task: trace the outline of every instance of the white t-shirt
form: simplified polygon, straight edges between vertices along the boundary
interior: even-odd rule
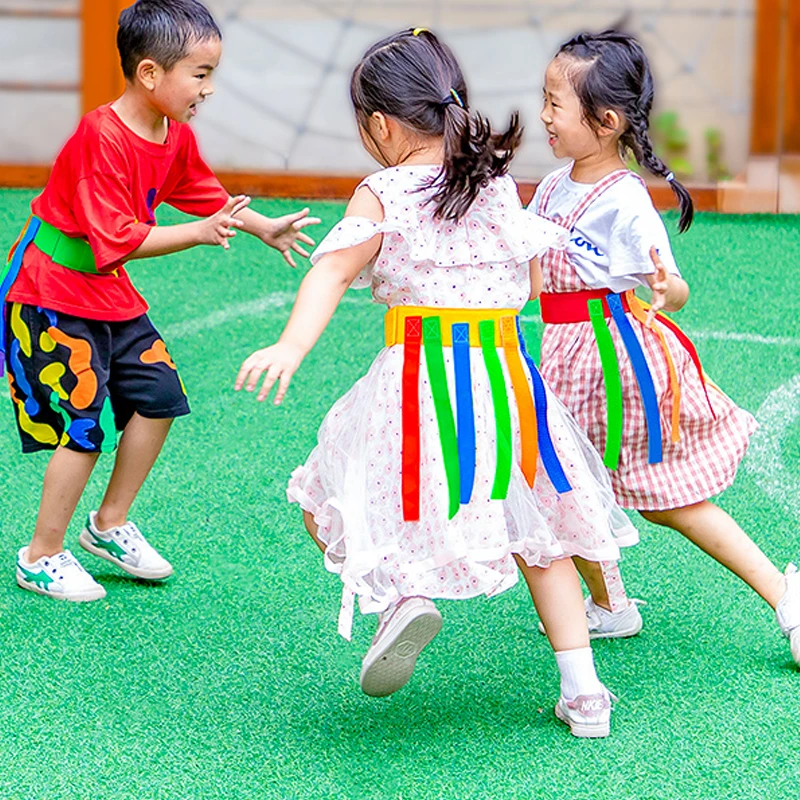
[[[615,292],[622,292],[640,285],[647,285],[644,275],[653,274],[654,268],[648,251],[654,244],[668,273],[680,275],[672,253],[666,229],[646,189],[635,174],[631,173],[615,183],[595,199],[578,220],[570,236],[567,253],[581,280],[591,288],[608,288]],[[593,188],[594,184],[577,183],[567,174],[560,181],[551,195],[546,211],[547,217],[556,219],[567,216]],[[548,181],[546,177],[539,185],[529,210],[536,212],[541,194]]]

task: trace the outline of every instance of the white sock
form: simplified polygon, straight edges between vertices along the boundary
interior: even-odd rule
[[[561,694],[567,700],[571,700],[580,695],[591,695],[601,693],[604,688],[596,674],[591,646],[572,650],[555,652],[555,656],[561,677]]]

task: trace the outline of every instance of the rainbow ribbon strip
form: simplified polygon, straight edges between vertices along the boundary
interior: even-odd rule
[[[420,517],[420,450],[419,377],[420,355],[422,332],[422,317],[417,316],[405,318],[404,355],[402,385],[402,489],[403,517],[405,521],[418,521]]]
[[[565,493],[572,490],[554,447],[550,433],[547,418],[547,397],[544,382],[533,360],[527,350],[524,338],[522,335],[519,317],[517,317],[516,322],[519,347],[530,374],[533,386],[534,406],[537,419],[537,427],[540,457],[551,482],[558,493]]]
[[[496,423],[496,468],[494,484],[490,495],[491,499],[506,499],[510,482],[512,458],[512,441],[511,422],[505,378],[495,343],[495,323],[492,319],[479,322],[479,336],[485,364],[489,378]]]
[[[9,259],[0,281],[0,376],[4,372],[5,351],[5,300],[12,285],[19,274],[22,264],[24,252],[35,237],[41,224],[37,218],[32,217],[28,221],[20,237],[12,248]]]
[[[639,389],[644,409],[648,438],[648,460],[650,464],[660,463],[663,459],[662,433],[657,396],[653,379],[644,353],[637,337],[623,309],[619,294],[610,293],[606,299],[613,318],[621,337],[631,363]]]
[[[521,469],[530,488],[534,486],[539,455],[538,448],[537,418],[535,412],[533,398],[527,382],[521,361],[516,317],[501,317],[500,325],[504,354],[517,405],[520,428],[521,448]]]
[[[606,439],[603,460],[606,467],[612,470],[618,469],[621,448],[623,421],[623,401],[619,365],[612,337],[605,320],[603,301],[599,299],[592,299],[587,302],[588,311],[600,357],[606,393],[607,425]]]
[[[663,333],[655,325],[647,326],[647,314],[641,302],[631,289],[625,293],[630,310],[635,319],[642,325],[645,330],[649,330],[657,336],[668,368],[669,381],[672,394],[671,423],[671,440],[674,444],[680,441],[680,417],[681,387],[674,361]]]
[[[474,486],[476,459],[476,441],[470,360],[469,323],[455,323],[451,325],[455,380],[455,387],[457,418],[457,435],[460,475],[460,499],[462,504],[469,504]]]
[[[449,509],[448,518],[452,519],[458,511],[460,503],[459,472],[459,453],[455,422],[450,401],[442,347],[441,321],[439,317],[433,316],[422,319],[423,341],[427,370],[436,414],[449,495]]]

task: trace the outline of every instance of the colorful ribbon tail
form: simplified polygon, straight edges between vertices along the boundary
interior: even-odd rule
[[[0,280],[0,376],[4,370],[5,341],[6,337],[5,306],[5,301],[10,289],[20,272],[25,251],[38,232],[40,225],[38,218],[32,217],[28,222],[20,239],[12,250],[12,255]]]
[[[612,337],[605,320],[603,301],[599,299],[592,299],[586,302],[601,362],[606,396],[607,419],[606,438],[603,460],[607,468],[615,470],[619,467],[623,424],[623,409],[621,381],[618,362]]]
[[[450,398],[444,362],[440,319],[437,315],[422,319],[423,335],[423,343],[429,380],[436,414],[443,459],[448,486],[449,500],[449,519],[453,518],[460,507],[459,466],[459,456],[455,423]]]
[[[609,294],[606,299],[613,318],[619,331],[631,362],[639,388],[644,408],[648,435],[648,459],[651,464],[660,463],[663,459],[662,433],[657,395],[651,373],[644,352],[632,326],[625,314],[620,296],[616,294]]]
[[[487,320],[479,323],[480,340],[485,364],[490,383],[496,426],[496,454],[497,459],[495,477],[490,499],[506,500],[510,483],[512,456],[511,422],[505,378],[496,347],[495,321]]]
[[[696,349],[693,343],[689,338],[675,322],[663,314],[659,312],[656,316],[658,320],[664,324],[668,329],[672,331],[689,354],[697,370],[713,420],[717,418],[708,392],[705,373],[703,369]]]
[[[403,436],[401,485],[404,521],[420,521],[420,436],[419,391],[419,367],[421,343],[421,317],[406,317],[405,322],[404,351],[402,386],[402,430]]]
[[[469,504],[474,486],[476,462],[476,439],[471,376],[469,323],[453,323],[452,328],[453,356],[454,364],[457,424],[457,438],[460,473],[460,499],[462,504]]]
[[[502,343],[513,391],[517,405],[521,445],[521,469],[529,487],[534,488],[539,458],[538,449],[537,421],[533,397],[522,365],[516,316],[501,317],[500,323]]]
[[[537,432],[539,443],[539,453],[546,472],[551,482],[558,493],[565,493],[572,490],[554,447],[549,429],[547,413],[547,397],[544,382],[533,360],[529,354],[522,333],[519,318],[516,319],[520,350],[530,373],[533,386],[534,406],[537,419]]]
[[[636,296],[633,290],[627,290],[626,295],[631,312],[636,320],[642,325],[643,329],[651,332],[657,337],[667,365],[670,387],[672,395],[671,420],[671,440],[674,444],[680,441],[680,421],[681,387],[672,355],[663,332],[656,326],[655,321],[648,328],[647,321],[647,314],[642,303]]]

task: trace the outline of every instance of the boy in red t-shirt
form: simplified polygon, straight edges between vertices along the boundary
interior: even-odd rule
[[[163,341],[146,315],[147,305],[132,284],[123,265],[135,259],[167,254],[204,244],[227,247],[238,228],[277,248],[294,267],[292,251],[307,256],[301,244],[314,244],[301,230],[320,221],[307,217],[308,210],[272,220],[249,209],[247,196],[230,197],[200,156],[189,122],[202,102],[213,93],[211,77],[221,55],[221,33],[207,9],[196,0],[140,0],[120,14],[117,42],[127,86],[119,99],[86,115],[55,161],[47,187],[32,203],[32,216],[16,245],[0,285],[0,303],[5,296],[0,323],[0,348],[5,354],[23,452],[52,449],[31,544],[18,552],[17,584],[38,593],[69,600],[95,600],[106,594],[64,546],[65,532],[100,452],[115,450],[117,430],[122,431],[112,475],[98,512],[91,512],[79,539],[81,546],[141,579],[166,579],[171,568],[128,519],[128,511],[159,453],[174,418],[190,412],[181,381]],[[156,226],[153,211],[162,201],[203,219],[165,227]]]

